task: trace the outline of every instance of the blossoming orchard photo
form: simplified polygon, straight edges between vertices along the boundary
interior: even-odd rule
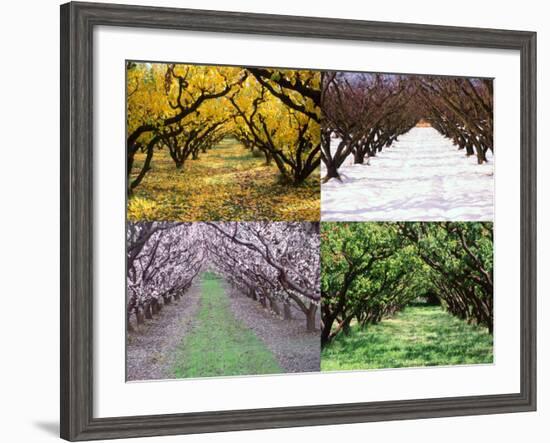
[[[493,280],[494,192],[493,79],[394,73],[320,71],[305,68],[197,65],[186,63],[126,61],[126,97],[126,382],[171,379],[309,373],[313,372],[484,365],[492,365],[495,330]]]
[[[319,371],[320,362],[319,326],[319,225],[315,223],[192,223],[144,222],[128,224],[127,380],[136,380]]]

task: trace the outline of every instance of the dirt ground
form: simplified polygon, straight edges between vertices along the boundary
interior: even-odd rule
[[[200,305],[201,289],[200,281],[198,279],[178,302],[173,302],[169,305],[164,306],[159,316],[151,320],[146,320],[146,324],[141,326],[139,331],[127,334],[127,381],[173,378],[169,371],[172,367],[176,348],[181,341],[183,336],[190,332],[196,314]]]
[[[159,316],[141,326],[138,331],[127,333],[127,381],[168,379],[173,378],[172,370],[175,360],[177,346],[181,343],[182,338],[193,331],[195,319],[201,303],[201,283],[198,279],[180,300],[164,307]],[[226,288],[225,292],[229,299],[231,311],[237,320],[242,322],[256,334],[273,354],[284,371],[289,373],[306,372],[316,372],[320,370],[320,331],[306,332],[305,317],[298,310],[293,310],[293,320],[283,320],[262,307],[259,303]]]
[[[236,318],[245,323],[266,345],[273,353],[281,366],[287,372],[316,372],[320,370],[320,331],[306,332],[305,316],[297,311],[293,311],[293,320],[284,320],[274,315],[262,307],[261,304],[242,295],[232,294],[230,298],[232,311]],[[226,291],[227,295],[231,293]]]

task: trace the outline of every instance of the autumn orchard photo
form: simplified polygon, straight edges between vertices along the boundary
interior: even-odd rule
[[[128,216],[129,220],[228,221],[318,221],[320,208],[319,170],[320,160],[320,72],[304,70],[134,62],[126,63],[127,97],[127,168]]]

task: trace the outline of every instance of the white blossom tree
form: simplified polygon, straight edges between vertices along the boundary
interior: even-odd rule
[[[169,304],[173,299],[178,300],[191,284],[193,279],[202,269],[205,258],[203,250],[198,246],[201,242],[202,232],[199,226],[188,223],[168,223],[148,222],[146,223],[129,223],[127,230],[127,304],[128,326],[131,330],[130,316],[134,313],[138,325],[144,322],[144,318],[151,319],[153,315],[158,313],[164,304]]]
[[[259,302],[266,308],[285,319],[291,319],[295,310],[305,316],[307,330],[312,331],[317,328],[316,321],[320,300],[319,223],[270,223],[266,222],[250,223],[180,223],[154,222],[128,224],[127,233],[127,297],[128,329],[132,328],[130,320],[134,314],[138,325],[159,312],[162,306],[180,298],[190,286],[197,275],[203,270],[211,268],[228,282],[237,291]]]

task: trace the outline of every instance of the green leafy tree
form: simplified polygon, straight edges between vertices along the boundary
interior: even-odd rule
[[[483,325],[492,333],[493,329],[493,234],[492,223],[480,222],[476,223],[446,222],[425,223],[415,222],[389,223],[323,223],[321,229],[321,270],[322,316],[323,326],[321,340],[323,347],[340,333],[347,333],[354,318],[361,327],[380,322],[385,317],[390,317],[413,301],[421,299],[439,303],[450,313],[468,322]]]

